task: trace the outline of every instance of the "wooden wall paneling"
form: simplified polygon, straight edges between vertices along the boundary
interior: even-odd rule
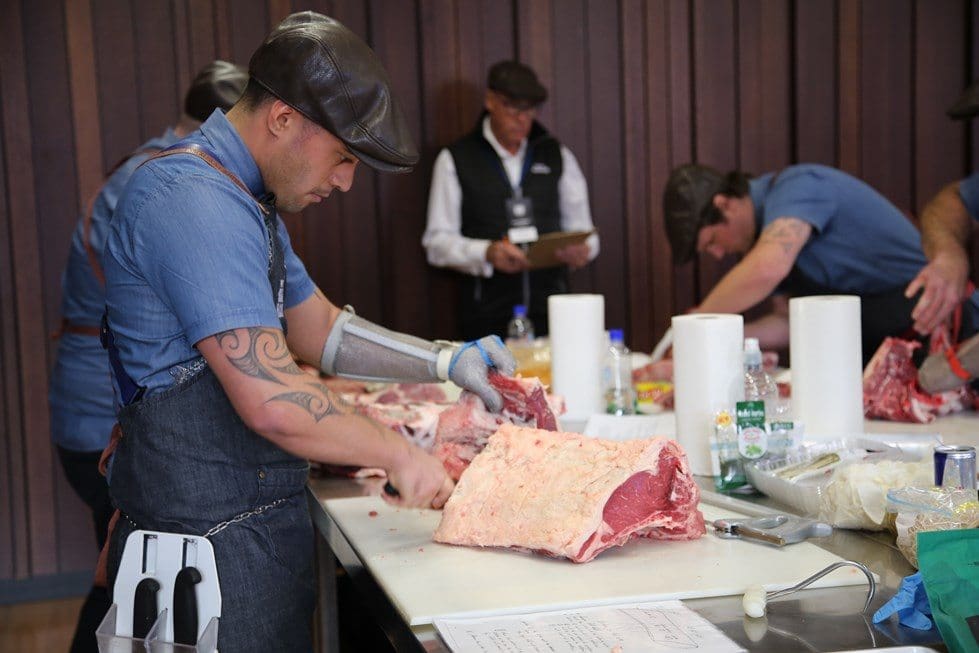
[[[459,106],[460,89],[473,83],[461,77],[459,67],[463,45],[459,40],[456,15],[457,4],[456,0],[419,0],[419,43],[422,90],[420,119],[422,127],[420,141],[422,157],[418,167],[430,176],[432,165],[439,150],[450,143],[472,127],[475,116],[462,115]],[[449,327],[453,338],[458,334],[456,315],[457,298],[456,293],[458,275],[452,271],[426,266],[428,287],[428,295],[418,297],[419,301],[427,305],[429,313],[429,325],[421,335],[433,336]],[[425,195],[427,208],[427,191]]]
[[[904,211],[913,209],[912,184],[912,143],[913,125],[911,111],[913,105],[911,44],[913,40],[912,12],[910,0],[866,0],[860,5],[863,15],[861,68],[862,120],[861,137],[863,170],[862,178],[882,193]]]
[[[663,156],[662,150],[657,151],[650,133],[664,122],[662,103],[647,105],[648,87],[664,81],[655,63],[662,63],[662,56],[654,60],[646,54],[649,43],[663,49],[662,31],[656,32],[654,27],[663,25],[662,2],[653,2],[651,7],[637,0],[624,0],[620,7],[622,77],[621,127],[622,139],[622,211],[629,268],[629,283],[621,292],[629,307],[628,320],[623,323],[628,344],[635,351],[650,351],[654,290],[650,272],[653,253],[650,238],[650,195],[647,183],[651,160]],[[647,24],[647,14],[657,14],[658,21],[652,25]]]
[[[220,58],[218,54],[215,24],[215,11],[213,3],[209,0],[180,0],[175,3],[176,25],[179,32],[174,37],[185,45],[186,51],[182,53],[178,46],[178,56],[182,57],[180,67],[186,77],[180,79],[181,83],[180,87],[185,89],[189,82],[191,72],[198,70],[210,61]]]
[[[863,167],[860,135],[862,126],[861,67],[862,51],[861,47],[862,23],[861,5],[859,0],[838,0],[838,67],[838,160],[837,167],[857,177],[861,177]]]
[[[607,328],[629,328],[631,308],[629,301],[630,267],[642,265],[646,255],[634,261],[630,256],[627,242],[628,230],[625,221],[625,173],[623,163],[625,134],[622,127],[623,63],[620,40],[621,16],[618,3],[612,5],[593,0],[588,0],[583,18],[587,29],[581,45],[570,43],[562,49],[555,49],[556,60],[565,61],[569,59],[568,46],[583,49],[587,55],[581,61],[585,74],[581,78],[587,82],[579,96],[586,99],[587,113],[572,114],[587,137],[587,149],[576,152],[588,178],[593,217],[600,229],[601,253],[590,266],[574,274],[575,290],[597,292],[605,296],[605,322]],[[584,105],[581,100],[569,95],[561,108],[562,115],[570,108]],[[634,308],[641,313],[645,310],[645,304],[639,303]],[[626,340],[631,343],[635,333],[626,332]],[[558,29],[555,33],[559,35],[570,30]],[[574,80],[567,80],[570,87]]]
[[[15,271],[11,237],[13,181],[8,175],[9,168],[17,165],[12,148],[6,142],[7,121],[4,115],[8,109],[18,111],[24,110],[23,104],[14,104],[16,97],[0,84],[0,523],[7,525],[0,532],[0,580],[25,576],[28,569],[27,550],[28,534],[26,526],[22,428],[19,398],[19,376],[20,366],[16,339],[14,275]],[[7,15],[12,27],[0,48],[0,77],[14,74],[11,67],[23,65],[23,57],[15,48],[22,40],[19,7],[14,7]]]
[[[979,43],[974,36],[979,33],[979,0],[971,0],[968,24],[970,37],[966,51],[967,67],[967,78],[962,81],[962,89],[966,88],[973,80],[979,80]],[[966,129],[969,136],[968,142],[969,146],[966,155],[966,166],[962,173],[963,177],[979,171],[979,120],[974,118],[969,121]],[[976,230],[974,225],[972,243],[972,280],[979,284],[979,237],[975,236]]]
[[[27,76],[35,187],[36,213],[44,223],[36,226],[46,237],[37,239],[37,257],[41,271],[40,288],[44,310],[32,320],[32,329],[47,334],[55,330],[60,320],[61,276],[73,227],[78,217],[78,205],[73,192],[61,193],[45,192],[44,184],[50,179],[58,179],[67,188],[75,188],[76,178],[73,156],[65,156],[73,139],[67,43],[63,7],[50,3],[25,4],[25,53],[32,72]],[[25,433],[25,437],[35,440],[34,446],[46,449],[51,465],[37,482],[52,487],[52,504],[45,507],[54,519],[55,568],[59,571],[85,569],[95,562],[94,546],[80,547],[60,535],[76,532],[89,523],[84,505],[65,480],[47,431],[40,433]],[[32,354],[30,364],[46,372],[53,363],[57,341],[44,337],[41,341],[42,348]],[[43,412],[47,425],[47,402],[42,400],[27,410]]]
[[[669,144],[669,169],[695,160],[696,125],[694,115],[694,61],[693,8],[690,0],[668,0],[666,7],[669,30],[668,40],[669,92],[668,132],[664,135]],[[664,229],[660,228],[657,235],[660,239],[662,256],[668,257],[673,276],[673,296],[670,303],[672,315],[684,313],[697,303],[696,290],[697,286],[696,265],[689,263],[679,268],[672,265],[672,256]],[[662,195],[669,172],[658,181],[651,178],[654,209],[662,219]]]
[[[837,139],[832,137],[837,133],[837,87],[836,4],[817,0],[801,0],[795,3],[793,52],[794,72],[793,105],[794,151],[791,155],[793,161],[820,163],[832,166],[837,164]]]
[[[181,76],[175,51],[174,34],[178,31],[174,20],[175,16],[171,3],[148,3],[138,2],[133,4],[133,30],[135,34],[135,62],[138,73],[136,91],[139,103],[140,137],[137,142],[130,144],[130,149],[163,132],[167,127],[176,123],[183,110],[182,100],[186,92],[189,80],[182,86],[177,86]]]
[[[790,163],[791,131],[790,87],[791,59],[784,54],[790,51],[790,5],[782,0],[740,0],[738,7],[738,65],[739,165],[740,169],[756,173],[779,169]]]
[[[695,107],[694,112],[696,129],[695,136],[696,160],[724,172],[735,169],[738,164],[737,68],[738,54],[734,35],[736,22],[735,5],[731,2],[710,2],[706,0],[695,0],[693,11],[694,62],[693,67]],[[704,297],[731,265],[731,256],[720,262],[705,254],[697,260],[699,295]]]
[[[4,82],[0,87],[3,110],[1,126],[6,154],[6,186],[11,191],[7,206],[8,234],[13,272],[13,304],[7,308],[14,311],[14,354],[18,373],[13,384],[21,422],[11,440],[15,442],[13,462],[9,470],[17,487],[14,493],[15,511],[14,528],[25,530],[28,542],[26,559],[20,556],[23,549],[16,550],[15,577],[37,574],[54,573],[57,569],[56,543],[49,535],[54,532],[52,460],[47,413],[47,362],[37,354],[45,350],[45,333],[37,326],[43,323],[43,308],[36,191],[30,103],[25,39],[27,34],[20,29],[21,22],[20,7],[13,3],[6,18],[18,28],[7,33],[0,48]]]
[[[100,107],[95,66],[91,4],[86,2],[69,2],[65,4],[66,22],[66,34],[71,102],[73,143],[75,164],[78,177],[77,182],[76,208],[80,211],[90,197],[101,184],[103,177],[103,157],[101,139]],[[72,226],[66,226],[65,231],[59,232],[66,242]]]
[[[516,58],[535,70],[544,86],[553,90],[554,86],[553,69],[553,46],[554,36],[552,23],[555,7],[564,7],[563,2],[554,3],[553,0],[515,0],[517,4],[515,29],[516,35]],[[554,102],[547,102],[541,108],[539,119],[545,124],[553,124]]]
[[[426,180],[431,176],[419,166],[410,174],[380,175],[377,183],[380,234],[379,239],[380,255],[384,263],[382,282],[385,299],[381,320],[384,325],[397,330],[415,334],[429,332],[429,307],[420,298],[427,295],[426,264],[420,242],[425,222]],[[384,61],[392,82],[392,89],[420,149],[422,133],[419,42],[414,27],[418,24],[417,5],[396,0],[376,0],[371,7],[371,31],[378,56]],[[451,333],[451,319],[445,329]]]
[[[98,90],[100,100],[99,115],[103,140],[103,159],[100,172],[102,176],[119,160],[141,142],[139,111],[139,99],[132,89],[138,88],[138,76],[135,37],[131,4],[123,0],[106,0],[92,4],[92,18]]]
[[[918,215],[925,204],[945,185],[960,178],[965,167],[966,129],[962,123],[950,120],[945,114],[946,109],[955,101],[964,87],[961,81],[967,78],[966,43],[966,28],[961,18],[965,13],[965,3],[961,0],[917,1],[914,6],[915,15],[914,72],[914,168],[913,173],[915,194],[912,209]],[[934,74],[941,69],[944,74]]]
[[[227,46],[222,42],[219,47],[219,53],[227,52],[227,57],[246,66],[252,54],[261,43],[274,26],[270,18],[267,4],[260,2],[239,2],[232,0],[216,0],[216,24],[222,41],[225,34],[223,30],[227,29]]]

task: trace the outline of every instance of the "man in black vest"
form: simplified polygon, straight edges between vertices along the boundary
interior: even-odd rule
[[[547,296],[569,291],[568,272],[588,264],[599,252],[599,237],[593,233],[586,241],[560,249],[556,255],[563,265],[531,271],[524,249],[518,244],[525,238],[560,231],[589,231],[593,229],[586,183],[574,155],[535,120],[538,108],[548,95],[531,68],[514,61],[501,61],[490,68],[483,113],[472,132],[440,152],[435,163],[429,202],[427,228],[422,240],[430,264],[463,272],[459,308],[461,336],[466,339],[489,334],[504,336],[515,305],[524,304],[539,336],[547,333]]]

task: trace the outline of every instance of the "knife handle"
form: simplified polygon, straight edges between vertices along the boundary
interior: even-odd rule
[[[400,495],[399,491],[388,481],[385,484],[383,488],[384,493],[392,497],[399,497]]]
[[[173,610],[174,644],[197,645],[198,625],[197,597],[195,585],[201,582],[202,577],[198,569],[191,567],[185,567],[179,571],[174,581]]]
[[[159,582],[148,576],[139,582],[134,593],[132,634],[134,639],[144,639],[157,619],[158,615],[157,593],[160,589]]]

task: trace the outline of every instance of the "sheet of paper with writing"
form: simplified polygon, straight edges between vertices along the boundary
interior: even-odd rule
[[[608,653],[612,651],[709,651],[713,653],[736,653],[744,650],[701,616],[676,600],[608,606],[495,617],[460,619],[436,618],[434,624],[443,640],[454,653],[469,653],[495,651],[522,651],[528,653],[542,653],[559,650],[572,650],[584,653]]]

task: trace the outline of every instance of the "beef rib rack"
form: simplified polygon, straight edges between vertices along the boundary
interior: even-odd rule
[[[659,539],[696,539],[705,533],[704,518],[697,508],[700,496],[683,451],[675,441],[662,438],[621,441],[599,440],[575,434],[520,427],[505,423],[491,436],[485,449],[469,465],[448,501],[433,538],[437,542],[460,545],[502,547],[567,558],[575,562],[587,562],[606,549],[622,545],[636,537]]]

